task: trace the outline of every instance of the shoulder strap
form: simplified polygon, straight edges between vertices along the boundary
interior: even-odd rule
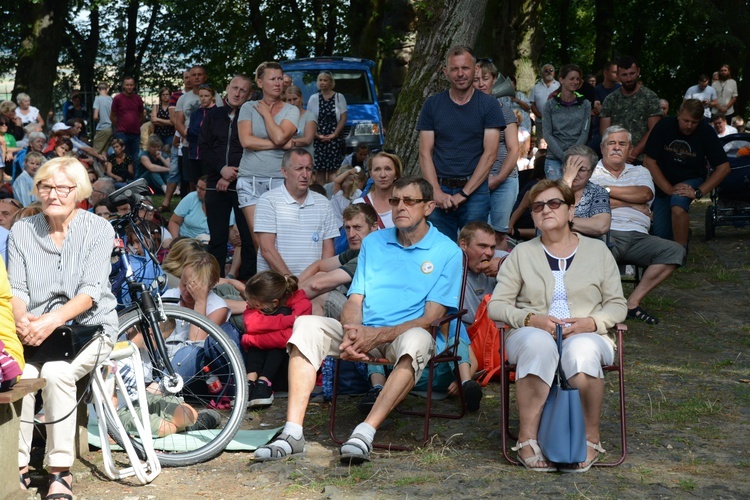
[[[379,214],[378,215],[376,210],[377,218],[377,220],[379,228],[380,229],[384,229],[385,227],[383,222]],[[374,208],[373,204],[369,198],[369,193],[363,196],[363,198],[364,202]]]

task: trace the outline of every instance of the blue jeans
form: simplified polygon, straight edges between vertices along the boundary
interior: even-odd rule
[[[140,134],[130,134],[122,132],[116,132],[113,137],[120,139],[124,142],[125,148],[125,152],[134,162],[138,159],[140,151]]]
[[[658,197],[653,200],[652,208],[653,214],[652,233],[662,238],[670,240],[674,240],[672,224],[672,207],[679,207],[688,212],[692,199],[677,195]],[[684,183],[696,188],[704,181],[700,178],[694,178],[681,181],[679,182]]]
[[[155,192],[159,193],[163,193],[163,186],[166,186],[168,179],[168,173],[158,173],[149,171],[145,169],[139,177],[146,179],[149,185]]]
[[[518,195],[519,187],[518,177],[508,177],[494,190],[490,192],[490,213],[489,222],[495,231],[507,234],[508,230],[509,219],[512,214],[515,202]]]
[[[181,178],[178,158],[179,154],[179,146],[171,146],[170,164],[170,168],[167,181],[171,183],[179,184],[181,182]]]
[[[184,381],[192,384],[194,379],[202,380],[199,376],[202,372],[204,366],[208,366],[212,374],[217,375],[225,384],[229,373],[226,360],[223,357],[223,351],[217,343],[209,336],[205,341],[203,346],[195,345],[187,345],[180,348],[174,355],[171,360],[175,373],[181,375]],[[234,325],[228,322],[221,326],[221,328],[239,348],[240,342],[240,336],[238,331]],[[222,358],[217,366],[212,366],[212,361]],[[240,352],[245,352],[240,348]]]
[[[429,215],[428,220],[441,232],[455,242],[457,241],[458,234],[461,228],[468,223],[474,221],[484,221],[488,220],[490,205],[490,195],[487,181],[485,180],[476,191],[471,194],[468,199],[455,210],[446,210],[436,207],[434,211]],[[461,192],[462,188],[449,188],[441,185],[442,192],[451,195]]]
[[[552,180],[556,180],[562,178],[562,161],[551,157],[547,156],[545,160],[545,166],[544,164],[546,178]]]

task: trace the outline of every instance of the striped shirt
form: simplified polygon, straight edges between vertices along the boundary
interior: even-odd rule
[[[115,299],[110,289],[109,276],[111,268],[110,261],[114,237],[114,230],[108,221],[92,213],[78,209],[71,222],[61,248],[57,247],[50,236],[50,228],[44,213],[19,220],[13,226],[8,238],[8,272],[13,296],[26,303],[28,312],[36,316],[55,310],[78,295],[89,295],[93,301],[93,307],[73,319],[76,323],[84,325],[103,325],[105,332],[115,339],[118,327]]]
[[[310,190],[303,204],[299,204],[289,193],[284,185],[263,194],[257,202],[254,220],[256,233],[276,233],[276,248],[291,272],[298,276],[304,269],[322,256],[323,241],[335,238],[339,233],[330,203],[324,196]],[[257,259],[257,272],[271,269],[259,251]]]

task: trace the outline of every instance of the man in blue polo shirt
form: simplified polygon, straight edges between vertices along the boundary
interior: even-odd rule
[[[288,346],[289,354],[289,398],[286,426],[275,441],[255,451],[254,461],[263,461],[279,459],[304,452],[305,443],[302,426],[309,398],[315,384],[317,370],[327,355],[355,361],[363,361],[385,357],[394,364],[394,368],[365,421],[358,425],[348,440],[341,446],[341,462],[356,464],[369,461],[375,432],[389,414],[406,396],[435,352],[433,339],[427,330],[433,321],[456,309],[459,301],[462,267],[462,250],[426,221],[435,206],[431,185],[424,178],[406,177],[395,181],[391,200],[395,227],[373,232],[363,240],[356,271],[339,322],[334,319],[315,316],[301,316],[296,320]]]
[[[419,158],[422,175],[434,187],[436,207],[428,219],[436,228],[455,242],[460,229],[469,222],[477,220],[487,221],[490,207],[490,197],[487,179],[492,165],[496,159],[501,132],[505,127],[502,109],[496,98],[475,90],[473,84],[476,61],[470,48],[463,46],[455,46],[448,51],[444,73],[450,83],[450,89],[429,97],[423,105],[416,128],[419,132]]]

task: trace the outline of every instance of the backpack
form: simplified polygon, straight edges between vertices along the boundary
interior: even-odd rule
[[[499,351],[500,345],[500,333],[494,321],[489,318],[487,306],[492,294],[487,294],[483,299],[477,310],[473,324],[467,328],[468,333],[471,340],[471,346],[478,362],[478,371],[484,370],[484,374],[480,376],[477,380],[483,387],[487,385],[490,380],[497,380],[502,376]]]

